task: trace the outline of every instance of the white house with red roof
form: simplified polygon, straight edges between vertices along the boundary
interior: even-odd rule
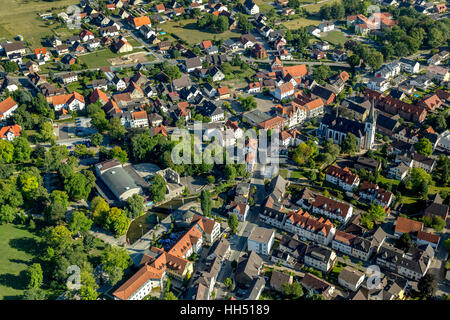
[[[82,32],[81,30],[79,37],[80,35],[80,39],[84,42],[88,42],[87,41],[95,38],[95,36],[91,31],[87,30],[83,30]]]
[[[18,107],[18,104],[10,97],[8,97],[0,103],[0,121],[3,120],[4,120],[10,117]]]
[[[233,201],[229,204],[228,208],[229,212],[228,210],[228,215],[235,214],[239,221],[246,221],[247,216],[248,214],[249,208],[248,204],[241,203],[239,202]]]
[[[65,109],[73,111],[79,110],[83,110],[85,107],[85,101],[84,97],[80,94],[76,92],[71,93],[73,94],[69,94],[57,95],[47,98],[49,103],[52,105],[55,110],[55,111],[59,111],[64,108]]]
[[[4,140],[13,141],[17,136],[18,138],[21,134],[21,126],[20,126],[16,124],[15,125],[9,126],[7,126],[0,128],[0,139]]]
[[[325,177],[326,181],[331,183],[337,185],[346,191],[352,191],[359,185],[360,181],[359,177],[351,172],[349,168],[341,168],[337,166],[332,165],[327,168]]]

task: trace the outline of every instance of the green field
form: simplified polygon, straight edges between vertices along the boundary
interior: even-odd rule
[[[304,7],[308,13],[315,13],[319,12],[320,9],[323,5],[328,4],[330,5],[334,3],[335,2],[340,2],[340,0],[330,0],[320,3],[314,3],[310,5]]]
[[[228,31],[222,33],[216,34],[211,33],[206,31],[201,31],[197,29],[196,23],[196,19],[186,19],[188,20],[176,21],[170,21],[160,25],[160,28],[169,34],[172,33],[179,37],[187,42],[192,45],[197,44],[204,40],[213,40],[214,38],[217,40],[225,40],[232,37],[238,37],[239,34]]]
[[[0,0],[0,5],[3,9],[0,12],[0,39],[7,39],[11,40],[18,35],[22,35],[26,41],[30,43],[32,47],[36,47],[41,46],[41,41],[43,37],[52,35],[56,33],[64,35],[72,32],[58,23],[51,25],[47,22],[41,19],[38,14],[50,11],[58,13],[65,12],[65,8],[72,4],[78,4],[79,0],[58,0],[53,2],[40,0],[33,1],[21,0]]]
[[[114,52],[109,48],[105,48],[107,49],[102,49],[85,55],[79,56],[80,63],[86,63],[89,68],[95,68],[99,67],[112,66],[108,59],[115,58],[122,56],[127,55],[138,52],[145,52],[141,49],[136,49],[130,52],[118,54]],[[148,58],[149,60],[153,58]]]
[[[337,44],[343,45],[348,40],[344,33],[340,32],[342,31],[335,31],[335,30],[328,32],[329,33],[325,36],[324,36],[320,38],[334,45],[339,45]]]
[[[275,1],[267,0],[255,0],[254,2],[259,6],[260,12],[267,12],[273,8],[275,8],[270,4],[268,3],[272,3]],[[241,2],[244,3],[245,1]]]
[[[34,252],[37,246],[37,242],[38,238],[23,228],[15,225],[7,224],[9,225],[0,225],[0,300],[13,299],[20,299],[23,294],[25,287],[23,271],[32,263]]]
[[[298,18],[292,20],[286,21],[282,23],[286,28],[292,30],[299,29],[299,28],[312,25],[317,26],[321,23],[321,20],[317,20],[306,18]]]

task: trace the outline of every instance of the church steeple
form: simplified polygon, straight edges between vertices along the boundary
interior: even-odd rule
[[[375,118],[374,105],[374,101],[372,98],[371,105],[368,117],[366,121],[366,122],[370,122],[371,123],[374,125],[375,123]]]
[[[369,114],[365,122],[366,144],[365,148],[369,150],[370,149],[371,149],[375,140],[376,119],[375,115],[374,100],[372,99],[371,105],[370,109]]]

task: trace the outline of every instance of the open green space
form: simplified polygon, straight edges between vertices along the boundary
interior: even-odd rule
[[[21,299],[26,287],[24,271],[33,261],[38,238],[23,227],[17,226],[10,224],[0,225],[0,300],[13,299]]]
[[[335,30],[328,32],[329,33],[325,36],[324,36],[320,38],[334,45],[339,45],[337,44],[343,45],[348,39],[345,34],[340,31]]]
[[[51,22],[43,20],[39,17],[39,13],[53,12],[57,13],[64,12],[66,7],[73,4],[78,4],[79,0],[67,0],[47,1],[37,0],[33,1],[21,0],[0,0],[0,6],[3,10],[0,10],[0,39],[6,39],[13,40],[16,36],[21,35],[24,37],[25,41],[29,42],[32,47],[37,47],[41,46],[42,37],[50,36],[56,33],[70,32],[67,28],[58,23],[51,24]]]
[[[226,39],[239,36],[240,35],[229,30],[222,33],[214,34],[207,31],[197,30],[196,19],[186,19],[188,20],[176,21],[169,21],[161,25],[160,28],[169,34],[172,33],[190,44],[195,44],[199,43],[204,40],[212,39],[221,40],[226,40]]]
[[[300,28],[303,27],[312,25],[317,26],[321,23],[321,20],[317,19],[303,18],[298,18],[296,19],[290,20],[283,22],[283,24],[287,29],[291,30],[295,30]]]
[[[339,0],[329,0],[327,1],[318,3],[314,3],[306,6],[304,7],[307,12],[310,13],[318,13],[320,9],[323,5],[328,4],[330,5],[336,2],[342,2]]]

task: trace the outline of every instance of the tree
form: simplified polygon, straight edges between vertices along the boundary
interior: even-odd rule
[[[226,165],[225,166],[225,175],[227,179],[228,180],[232,181],[235,180],[236,176],[236,169],[233,165],[229,164],[228,164]]]
[[[133,194],[132,196],[128,198],[126,202],[126,206],[125,210],[129,218],[136,218],[140,216],[144,213],[145,208],[144,203],[144,198],[138,194]]]
[[[124,136],[126,132],[126,130],[119,118],[115,117],[114,117],[110,119],[108,129],[108,133],[110,137],[116,140],[121,140]]]
[[[88,153],[87,146],[84,144],[77,144],[75,147],[74,154],[79,158],[81,158],[87,155]]]
[[[151,179],[149,189],[150,195],[153,201],[156,203],[160,202],[164,200],[167,188],[165,179],[160,175],[159,174],[155,174],[155,176]]]
[[[5,224],[11,223],[14,221],[17,215],[17,209],[9,205],[3,205],[1,206],[0,207],[0,223],[2,224],[7,223]]]
[[[350,56],[347,60],[347,61],[353,68],[359,66],[360,62],[360,57],[358,55],[354,54]]]
[[[25,300],[35,300],[33,301],[40,300],[46,300],[46,295],[45,291],[39,288],[36,288],[32,289],[25,291],[23,298]]]
[[[204,215],[208,215],[211,213],[212,209],[211,195],[209,191],[207,190],[202,190],[200,198],[201,204],[201,208]]]
[[[213,175],[209,175],[206,177],[208,184],[214,184],[216,180],[214,176]]]
[[[90,270],[83,270],[81,274],[81,283],[82,285],[79,291],[80,299],[83,300],[97,300],[98,296],[98,291],[97,293],[98,286],[92,273]]]
[[[120,248],[109,246],[105,250],[101,259],[102,267],[103,271],[107,273],[111,277],[112,274],[115,281],[108,281],[113,285],[119,281],[122,278],[123,272],[126,269],[131,265],[131,259],[128,253],[124,248]]]
[[[164,295],[163,300],[178,300],[178,299],[170,290],[168,293],[167,291]]]
[[[11,163],[13,159],[14,153],[14,148],[13,143],[7,140],[0,140],[0,160],[6,163]]]
[[[432,185],[432,180],[431,175],[427,173],[424,169],[420,168],[412,168],[410,172],[410,175],[405,182],[405,184],[406,188],[415,192],[421,192],[425,191],[420,189],[424,182],[428,185]]]
[[[53,127],[52,123],[48,121],[41,123],[40,136],[42,141],[54,141],[56,138]]]
[[[289,299],[297,299],[303,296],[303,289],[300,283],[296,281],[295,280],[292,284],[286,283],[285,282],[282,286],[283,295]]]
[[[114,146],[108,153],[108,158],[111,159],[116,159],[122,164],[128,161],[128,155],[126,151],[124,150],[119,146]]]
[[[228,219],[228,226],[230,227],[231,231],[232,234],[236,234],[238,226],[239,226],[239,220],[238,220],[236,215],[234,213],[230,215]]]
[[[333,139],[328,139],[324,146],[325,152],[330,154],[333,158],[333,161],[338,157],[341,152],[341,148],[337,144],[333,143]]]
[[[97,146],[101,145],[103,141],[103,137],[100,133],[96,133],[91,137],[90,142],[93,144],[91,145]]]
[[[58,225],[60,226],[53,227],[46,230],[46,233],[44,238],[46,243],[53,249],[57,252],[62,252],[69,247],[72,242],[72,235],[70,231],[63,225]]]
[[[233,283],[231,279],[228,277],[224,280],[224,284],[229,290],[230,288],[231,287]]]
[[[248,33],[252,31],[254,27],[253,25],[244,14],[240,13],[238,15],[238,28],[247,33]]]
[[[365,59],[365,60],[368,65],[373,71],[377,70],[382,66],[383,62],[383,56],[380,52],[373,50],[370,51],[370,52]]]
[[[431,142],[426,138],[424,137],[420,139],[419,140],[414,146],[417,152],[423,155],[428,156],[432,154],[432,147]]]
[[[40,287],[43,281],[43,271],[41,265],[38,263],[33,263],[33,264],[29,266],[26,270],[27,280],[27,288],[30,289],[34,289]]]
[[[75,211],[72,215],[69,222],[69,229],[75,234],[79,232],[83,233],[87,233],[87,231],[91,228],[93,221],[87,217],[86,216],[85,214],[79,211]]]
[[[97,196],[92,199],[90,206],[91,210],[91,216],[94,222],[98,225],[103,225],[110,210],[110,207],[108,203],[102,197],[98,196]]]
[[[19,68],[17,63],[13,61],[6,61],[4,62],[3,63],[3,67],[6,73],[12,73],[16,72]]]
[[[50,199],[51,203],[58,203],[62,205],[66,210],[69,204],[69,199],[67,194],[65,191],[55,190],[50,194]]]
[[[397,246],[405,252],[408,252],[411,247],[412,243],[411,237],[409,233],[403,233],[401,237],[398,239],[396,241]]]
[[[417,286],[420,294],[423,297],[429,297],[433,296],[435,292],[437,287],[437,283],[436,279],[434,275],[430,273],[428,273],[420,279]]]
[[[218,32],[222,33],[228,30],[229,29],[229,25],[228,18],[226,16],[220,15],[217,22],[217,26]]]
[[[358,141],[356,137],[353,133],[347,133],[347,134],[342,144],[342,152],[350,154],[352,154],[358,150]]]
[[[294,152],[293,159],[296,163],[302,166],[304,165],[314,158],[318,151],[317,147],[313,141],[310,140],[305,143],[302,143],[296,148]]]
[[[112,207],[114,208],[111,208],[106,219],[106,225],[109,229],[112,232],[117,236],[124,235],[126,232],[128,228],[130,222],[124,210],[120,209],[116,207]]]
[[[249,111],[256,108],[257,106],[256,100],[255,99],[253,95],[245,97],[240,96],[238,97],[238,101],[239,101],[241,106],[244,110]]]
[[[314,68],[314,78],[319,81],[322,82],[328,78],[330,76],[331,72],[331,68],[327,65],[322,64]]]
[[[93,186],[95,182],[95,177],[90,171],[86,171],[85,174],[80,172],[76,172],[71,175],[66,179],[64,184],[65,190],[71,199],[76,201],[82,199],[87,199]]]
[[[64,207],[61,203],[55,202],[57,203],[51,203],[45,212],[46,214],[46,218],[48,222],[49,223],[53,225],[58,225],[64,223],[66,215],[67,207]]]
[[[434,216],[433,219],[433,229],[434,227],[435,231],[440,232],[445,228],[446,224],[445,220],[439,216]]]
[[[14,152],[14,158],[15,162],[22,163],[20,162],[28,161],[30,158],[31,152],[32,150],[29,143],[27,139],[23,137],[16,137],[13,142]]]

